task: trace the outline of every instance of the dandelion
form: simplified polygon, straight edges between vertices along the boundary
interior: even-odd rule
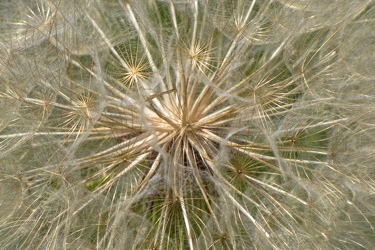
[[[77,1],[60,1],[46,0],[15,4],[1,3],[16,15],[4,14],[1,28],[0,91],[0,106],[4,114],[0,121],[0,193],[2,197],[0,219],[0,246],[4,249],[371,249],[375,241],[374,219],[373,108],[371,57],[360,52],[371,46],[374,6],[371,1],[316,3],[303,1],[106,1],[95,0]],[[351,32],[355,32],[357,39],[352,39]]]

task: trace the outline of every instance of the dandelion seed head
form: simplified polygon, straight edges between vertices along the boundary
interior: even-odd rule
[[[12,5],[0,4],[17,10],[17,16],[1,16],[0,35],[0,108],[6,114],[0,118],[0,191],[2,198],[0,220],[0,246],[5,249],[62,249],[255,249],[332,249],[371,248],[373,241],[375,207],[371,196],[374,190],[373,165],[373,132],[371,64],[362,69],[357,65],[370,61],[371,56],[364,57],[361,48],[369,48],[374,7],[370,1],[316,4],[311,1],[186,1],[32,1]],[[347,31],[354,31],[360,37],[355,39]]]

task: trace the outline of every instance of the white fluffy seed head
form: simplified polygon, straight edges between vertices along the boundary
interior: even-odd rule
[[[2,198],[0,218],[0,246],[4,249],[79,249],[336,249],[371,248],[374,244],[373,164],[374,132],[373,93],[370,49],[375,5],[370,1],[349,1],[316,3],[312,1],[142,1],[51,1],[0,2],[0,108],[4,114],[0,119],[0,194]]]

